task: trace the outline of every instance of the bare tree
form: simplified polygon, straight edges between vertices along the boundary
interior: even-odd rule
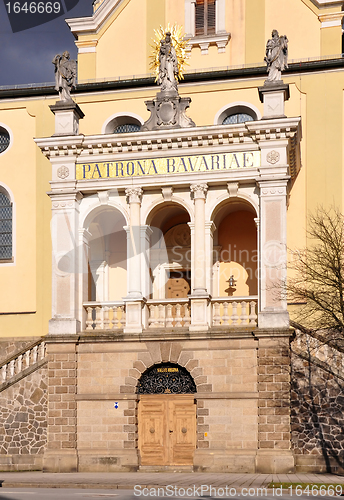
[[[323,337],[326,331],[333,340],[344,339],[344,218],[338,209],[334,208],[327,210],[320,206],[315,213],[309,217],[309,227],[307,233],[310,241],[307,249],[294,251],[291,252],[292,259],[289,267],[294,271],[293,277],[289,278],[286,285],[288,301],[299,304],[292,316],[294,320],[291,325],[306,333],[313,334],[317,332]]]

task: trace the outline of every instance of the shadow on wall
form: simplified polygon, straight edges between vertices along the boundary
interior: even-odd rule
[[[343,353],[332,349],[332,353],[325,359],[319,359],[313,349],[309,346],[304,349],[298,349],[294,340],[292,347],[291,384],[291,415],[292,445],[296,458],[296,468],[297,472],[312,471],[334,473],[344,474],[344,376],[342,369]],[[302,469],[302,467],[312,467],[312,469]]]

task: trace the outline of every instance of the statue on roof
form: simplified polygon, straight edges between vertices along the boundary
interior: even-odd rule
[[[171,36],[171,32],[166,32],[165,38],[162,38],[160,42],[159,59],[159,74],[157,82],[161,87],[161,91],[168,91],[172,90],[177,91],[178,61],[176,51],[173,45]]]
[[[52,62],[55,66],[55,88],[59,93],[60,101],[71,101],[72,98],[70,93],[72,89],[76,87],[76,61],[70,59],[70,55],[68,51],[65,51],[62,56],[58,54],[54,58]]]
[[[288,40],[286,36],[279,36],[278,30],[272,30],[272,38],[267,41],[266,48],[266,54],[264,59],[267,63],[268,77],[266,82],[281,82],[281,74],[288,66],[287,62],[288,58]]]

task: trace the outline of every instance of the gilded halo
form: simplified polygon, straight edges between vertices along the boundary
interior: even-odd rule
[[[150,57],[151,60],[150,67],[154,72],[156,76],[156,82],[159,76],[159,60],[160,44],[161,40],[165,38],[167,32],[170,32],[173,45],[175,49],[178,61],[178,80],[183,79],[183,74],[184,68],[187,63],[188,56],[187,53],[187,46],[189,40],[185,40],[182,31],[182,27],[175,24],[171,27],[168,23],[168,26],[164,29],[161,25],[158,30],[154,30],[155,36],[153,40],[153,45],[151,45],[153,53]]]

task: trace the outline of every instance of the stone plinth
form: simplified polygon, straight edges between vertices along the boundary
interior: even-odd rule
[[[79,120],[83,118],[84,114],[80,108],[77,103],[72,100],[68,101],[59,101],[55,103],[55,105],[50,106],[51,111],[55,114],[55,132],[54,136],[77,135],[79,134]]]
[[[154,100],[145,101],[147,108],[151,113],[150,117],[143,125],[141,129],[143,131],[160,130],[164,129],[177,128],[194,127],[195,125],[192,119],[186,116],[185,111],[189,107],[191,100],[189,97],[185,98],[180,97],[177,91],[160,91]]]
[[[288,101],[290,96],[289,89],[289,85],[282,82],[284,81],[274,82],[268,82],[266,81],[263,87],[258,88],[260,100],[264,105],[264,115],[261,119],[284,118],[287,116],[284,113],[284,104],[287,99]]]

